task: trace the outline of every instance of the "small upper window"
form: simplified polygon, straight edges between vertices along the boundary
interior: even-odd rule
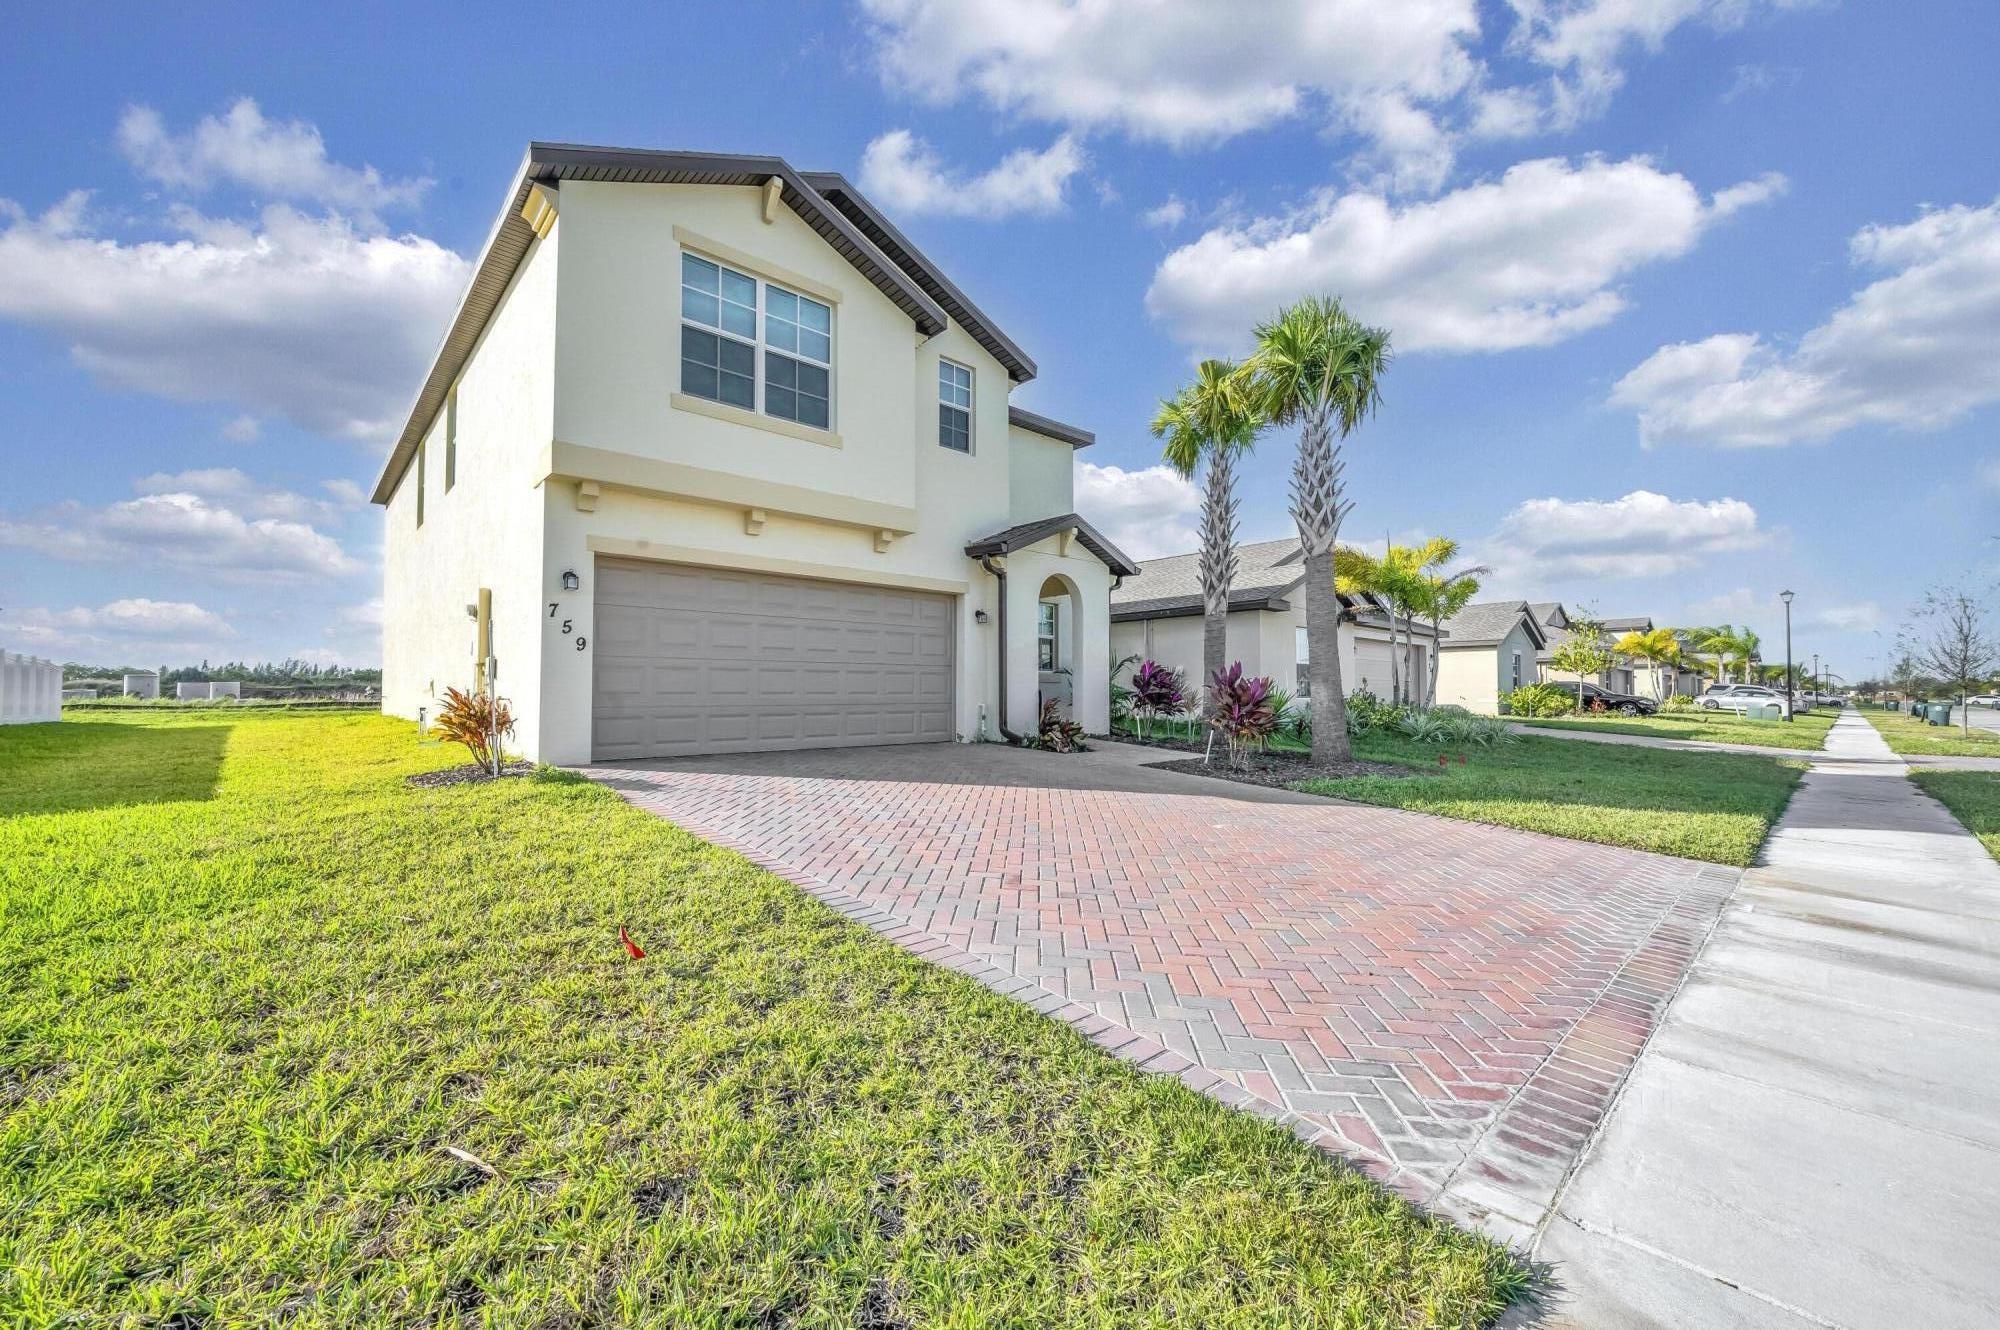
[[[425,517],[425,480],[427,444],[420,441],[416,456],[415,493],[415,526],[422,527]]]
[[[939,362],[939,442],[942,447],[963,453],[971,453],[971,437],[973,369],[942,358]]]
[[[755,404],[756,280],[690,254],[683,254],[681,390],[691,395],[752,410]]]
[[[1053,602],[1040,602],[1039,607],[1037,634],[1038,668],[1044,671],[1055,671],[1059,659],[1057,638],[1058,608]]]
[[[455,387],[448,393],[446,409],[445,450],[445,465],[444,488],[448,492],[455,486],[456,470],[457,428],[457,391]]]
[[[765,413],[819,428],[827,428],[830,417],[831,307],[774,285],[765,284]]]

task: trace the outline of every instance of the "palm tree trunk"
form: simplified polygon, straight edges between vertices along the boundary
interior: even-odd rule
[[[1429,647],[1429,656],[1428,683],[1426,693],[1428,705],[1434,706],[1438,686],[1441,655],[1439,648],[1441,629],[1441,619],[1433,617],[1427,620],[1433,634]]]
[[[1207,713],[1209,682],[1226,667],[1228,598],[1238,564],[1234,543],[1237,527],[1237,500],[1234,493],[1234,454],[1228,447],[1215,447],[1210,452],[1201,522],[1201,549],[1199,567],[1204,606],[1203,647],[1203,677],[1199,684],[1200,711]]]
[[[1301,432],[1291,485],[1292,513],[1300,534],[1304,557],[1309,680],[1313,711],[1312,761],[1318,765],[1350,762],[1353,751],[1347,729],[1347,710],[1341,676],[1338,637],[1340,610],[1334,579],[1334,550],[1341,524],[1350,506],[1343,498],[1342,463],[1334,440],[1328,410],[1323,407],[1308,414]]]

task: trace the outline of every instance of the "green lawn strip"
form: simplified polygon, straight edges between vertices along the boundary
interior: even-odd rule
[[[2000,733],[1973,727],[1968,737],[1960,732],[1958,707],[1953,704],[1953,722],[1948,726],[1933,726],[1902,712],[1892,712],[1868,708],[1861,711],[1895,753],[1907,755],[1974,756],[2000,757]]]
[[[1295,787],[1308,792],[1732,865],[1748,865],[1786,804],[1806,765],[1803,761],[1747,755],[1668,750],[1528,737],[1489,748],[1465,750],[1466,765],[1458,765],[1458,751],[1445,750],[1449,765],[1437,768],[1439,749],[1373,733],[1355,740],[1356,757],[1407,764],[1428,773],[1420,778],[1371,777],[1306,781]]]
[[[1622,717],[1516,718],[1523,726],[1640,735],[1664,739],[1729,743],[1802,750],[1821,750],[1835,719],[1830,713],[1802,713],[1791,722],[1752,721],[1732,713],[1695,711],[1664,714],[1652,717]]]
[[[0,1324],[414,1324],[1472,1326],[1521,1290],[1526,1274],[1495,1246],[1424,1215],[1274,1127],[1120,1063],[1069,1030],[842,920],[778,878],[564,775],[418,791],[403,776],[461,760],[382,717],[270,713],[98,715],[0,731]],[[624,923],[651,954],[634,963],[614,941]],[[491,1164],[492,1175],[445,1152],[449,1145]]]
[[[1910,776],[1925,792],[1938,800],[1979,840],[1996,859],[2000,861],[2000,773],[1927,769],[1910,771]]]

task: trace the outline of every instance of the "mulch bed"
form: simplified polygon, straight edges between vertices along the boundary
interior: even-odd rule
[[[407,779],[412,786],[430,788],[488,782],[496,779],[489,767],[469,763],[460,766],[411,775]],[[527,761],[515,761],[504,764],[500,771],[500,779],[531,775],[535,770],[535,764]]]
[[[1420,777],[1428,773],[1405,765],[1358,760],[1342,763],[1314,765],[1307,754],[1277,751],[1253,752],[1242,770],[1229,766],[1225,745],[1217,742],[1211,762],[1196,758],[1145,764],[1158,769],[1281,788],[1308,779],[1343,779],[1368,776],[1398,778]],[[1200,755],[1206,746],[1173,737],[1141,739],[1121,733],[1117,741]]]

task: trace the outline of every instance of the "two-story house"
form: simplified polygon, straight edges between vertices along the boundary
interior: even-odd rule
[[[840,175],[800,172],[779,159],[533,144],[372,497],[385,507],[384,709],[411,717],[451,687],[490,683],[517,716],[515,749],[554,762],[993,737],[1033,729],[1040,696],[1056,682],[1087,730],[1108,729],[1109,590],[1137,567],[1073,512],[1072,456],[1092,435],[1009,405],[1009,392],[1037,372],[1029,357]]]

